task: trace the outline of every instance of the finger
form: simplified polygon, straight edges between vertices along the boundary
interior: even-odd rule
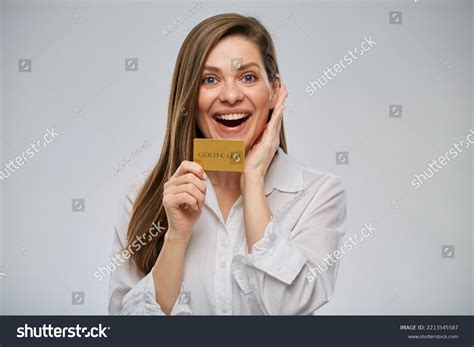
[[[206,184],[198,177],[193,173],[187,173],[187,174],[180,176],[176,178],[172,178],[169,182],[173,185],[178,185],[191,183],[195,185],[200,191],[204,193],[206,190]],[[166,184],[165,187],[166,189]]]
[[[203,180],[206,178],[205,173],[202,167],[198,164],[197,163],[185,160],[180,165],[172,177],[176,178],[185,174],[189,173],[193,173]]]
[[[282,87],[280,88],[276,103],[275,104],[275,108],[279,106],[280,105],[284,104],[285,101],[288,95],[288,89],[286,85],[282,85]]]
[[[186,209],[191,205],[195,203],[195,198],[190,195],[187,193],[180,193],[178,194],[164,194],[163,197],[163,205],[167,207],[174,208],[172,209],[181,207],[185,209]]]
[[[196,198],[194,197],[190,194],[186,192],[180,192],[182,193],[174,194],[170,194],[164,195],[164,200],[166,200],[166,203],[174,207],[181,207],[185,209],[187,209],[186,205],[191,206],[194,210],[198,210],[198,204]]]
[[[277,128],[276,132],[277,136],[280,134],[282,126],[283,121],[284,113],[286,109],[286,107],[284,104],[280,113],[280,119],[277,124]]]
[[[283,111],[284,111],[285,107],[284,105],[279,105],[279,106],[275,108],[272,114],[272,117],[268,125],[268,138],[273,139],[274,137],[279,135],[279,130],[281,127]]]
[[[195,198],[200,208],[203,206],[205,196],[203,192],[202,192],[198,189],[191,183],[186,183],[188,184],[183,184],[176,186],[169,187],[166,191],[166,194],[178,195],[184,192],[189,194]]]
[[[195,210],[197,211],[198,209],[198,205],[197,201],[193,196],[186,192],[184,192],[177,195],[181,200],[180,205],[181,206],[185,209],[187,209],[190,207]]]
[[[284,108],[281,107],[284,106],[284,100],[285,102],[287,95],[288,97],[288,90],[285,84],[280,89],[280,91],[273,111],[271,121],[270,119],[269,126],[277,128],[276,127],[283,115]]]

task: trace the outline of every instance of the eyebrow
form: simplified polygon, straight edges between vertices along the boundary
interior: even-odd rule
[[[254,66],[261,70],[260,66],[257,63],[253,62],[249,62],[249,63],[241,65],[237,70],[242,70],[246,69],[251,66]],[[204,66],[204,69],[207,70],[212,71],[217,73],[221,73],[222,72],[221,69],[218,68],[213,66]]]

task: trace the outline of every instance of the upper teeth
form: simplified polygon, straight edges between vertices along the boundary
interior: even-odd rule
[[[218,119],[229,120],[236,120],[244,118],[246,115],[246,113],[242,113],[238,114],[226,114],[218,115],[217,117]]]

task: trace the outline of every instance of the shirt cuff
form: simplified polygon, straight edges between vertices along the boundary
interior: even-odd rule
[[[156,300],[156,294],[153,276],[153,271],[150,271],[150,273],[140,280],[137,285],[128,292],[123,299],[122,304],[122,309],[119,315],[165,315],[160,306]],[[182,285],[179,295],[169,315],[188,315],[192,313],[189,306],[189,300],[185,300],[186,294]]]
[[[253,245],[250,255],[245,249],[245,256],[254,267],[289,285],[290,285],[307,262],[307,259],[303,252],[281,233],[278,222],[271,220],[268,224],[265,230],[264,235],[260,240]]]

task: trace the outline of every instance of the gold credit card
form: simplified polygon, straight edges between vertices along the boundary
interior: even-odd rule
[[[244,141],[238,140],[227,140],[205,139],[195,138],[194,142],[193,161],[201,165],[204,170],[215,171],[221,171],[244,172],[244,163],[245,145]]]

